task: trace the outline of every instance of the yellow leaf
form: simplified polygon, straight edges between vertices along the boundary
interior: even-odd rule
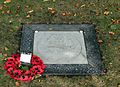
[[[30,18],[30,15],[25,16],[28,18]]]
[[[5,51],[9,50],[6,46],[5,48]]]
[[[84,3],[82,6],[81,4],[81,8],[86,6],[85,5]]]
[[[104,11],[104,15],[107,15],[105,16],[109,15],[109,11]]]
[[[34,11],[32,10],[31,10],[26,13],[32,13]]]

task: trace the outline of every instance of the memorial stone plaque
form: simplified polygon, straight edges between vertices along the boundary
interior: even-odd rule
[[[39,56],[43,61],[46,66],[46,68],[44,74],[55,75],[86,75],[97,74],[101,74],[104,68],[101,60],[101,56],[100,54],[99,47],[96,40],[95,28],[94,25],[88,24],[78,24],[74,25],[60,24],[33,24],[29,25],[23,25],[22,30],[21,49],[21,53],[32,53],[35,55]]]

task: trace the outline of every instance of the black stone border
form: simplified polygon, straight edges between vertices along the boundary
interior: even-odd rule
[[[101,56],[98,44],[97,43],[95,28],[95,26],[91,24],[25,24],[24,26],[23,24],[22,31],[22,36],[21,43],[20,52],[27,53],[32,53],[33,51],[34,34],[35,31],[78,31],[82,30],[84,32],[84,36],[86,47],[86,51],[88,60],[88,64],[46,64],[46,68],[44,74],[42,75],[47,75],[45,74],[52,75],[87,75],[98,74],[102,74],[104,69],[104,66],[101,60]]]

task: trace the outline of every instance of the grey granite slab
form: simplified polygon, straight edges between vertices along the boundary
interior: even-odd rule
[[[41,57],[41,58],[45,64],[46,68],[44,73],[42,74],[45,75],[85,75],[102,74],[104,70],[104,65],[102,62],[102,56],[100,52],[99,46],[97,43],[95,26],[92,24],[24,24],[22,28],[22,34],[20,50],[21,53],[31,53],[36,54],[36,55]]]
[[[37,55],[42,59],[45,64],[88,64],[87,58],[86,55],[86,50],[84,40],[83,31],[35,31],[34,38],[33,54]]]

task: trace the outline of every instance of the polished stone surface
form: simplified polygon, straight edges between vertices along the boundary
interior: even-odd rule
[[[33,54],[37,55],[37,56],[41,57],[41,58],[45,64],[88,64],[88,62],[86,54],[86,47],[85,47],[83,31],[35,31],[34,38]]]

